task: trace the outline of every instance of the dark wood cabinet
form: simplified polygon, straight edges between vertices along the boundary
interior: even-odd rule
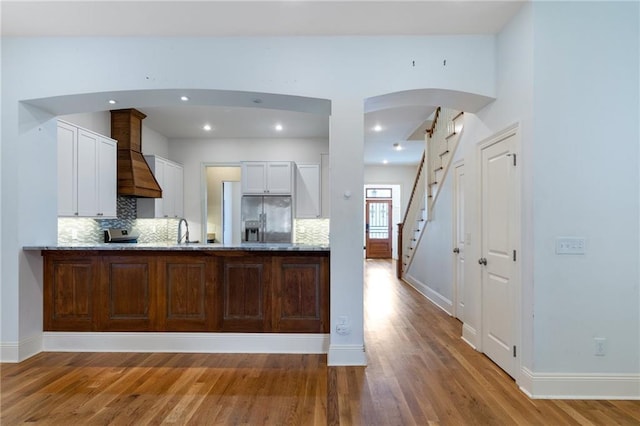
[[[120,252],[116,255],[111,251],[82,252],[78,251],[44,251],[44,331],[138,331],[215,332],[276,332],[327,333],[329,329],[329,253],[297,252],[293,253],[281,252],[221,251],[197,251],[192,253],[131,250]]]
[[[164,256],[159,263],[160,282],[159,289],[159,304],[158,329],[166,331],[207,331],[216,328],[214,286],[212,258],[201,256],[176,255],[178,256]]]
[[[221,326],[223,331],[250,332],[269,331],[271,327],[270,314],[270,261],[259,257],[253,258],[238,258],[231,257],[222,259],[222,285],[219,293],[220,299]]]
[[[157,312],[156,302],[157,296],[155,265],[155,259],[150,256],[107,256],[102,258],[101,267],[101,308],[100,328],[105,331],[153,331]]]
[[[320,257],[296,258],[285,257],[283,258],[274,258],[274,312],[274,329],[280,332],[328,332],[328,259]]]
[[[96,288],[98,264],[96,257],[76,256],[61,256],[49,259],[44,263],[44,329],[54,331],[65,331],[69,330],[84,331],[91,331],[96,329],[96,306],[98,302]]]

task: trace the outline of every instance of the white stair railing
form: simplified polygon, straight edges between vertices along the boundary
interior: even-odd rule
[[[442,185],[448,174],[463,128],[463,113],[458,111],[439,107],[435,113],[432,127],[427,132],[425,139],[425,152],[414,187],[414,191],[403,222],[400,227],[401,231],[401,237],[399,242],[400,256],[397,274],[399,278],[403,276],[411,265],[428,223],[432,218],[433,209]]]

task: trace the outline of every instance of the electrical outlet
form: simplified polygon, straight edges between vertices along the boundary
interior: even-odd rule
[[[338,318],[338,322],[336,326],[336,330],[337,334],[342,335],[346,335],[350,334],[351,330],[348,319],[348,316],[339,316]]]
[[[607,345],[607,339],[605,338],[594,338],[594,345],[595,343],[594,354],[596,356],[604,356],[606,355]]]

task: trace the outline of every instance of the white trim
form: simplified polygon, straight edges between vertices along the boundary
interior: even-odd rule
[[[366,366],[367,364],[365,349],[363,345],[339,345],[335,344],[330,346],[327,359],[327,366]]]
[[[2,342],[0,345],[0,362],[14,363],[19,362],[19,346],[18,342]]]
[[[43,340],[41,334],[40,334],[24,339],[18,342],[4,342],[0,343],[0,362],[15,363],[23,361],[37,354],[42,351]]]
[[[401,279],[408,284],[430,301],[438,307],[452,317],[452,312],[453,306],[452,301],[448,299],[444,296],[432,289],[409,274],[405,274]]]
[[[207,213],[208,205],[208,200],[207,198],[208,194],[207,167],[241,167],[241,162],[201,162],[200,173],[200,203],[201,223],[203,224],[201,227],[201,237],[200,241],[207,242],[207,223],[208,217]]]
[[[520,254],[519,259],[513,266],[514,270],[512,278],[513,286],[513,293],[510,298],[513,304],[509,315],[514,324],[512,332],[512,344],[518,348],[517,355],[513,360],[512,372],[515,383],[520,384],[521,379],[522,365],[521,355],[522,351],[522,320],[521,316],[522,310],[521,304],[522,284],[522,248],[521,235],[522,219],[521,215],[522,203],[522,184],[521,161],[514,171],[514,178],[510,190],[514,192],[514,209],[512,213],[514,220],[509,230],[514,249]],[[520,151],[520,123],[516,122],[476,143],[475,150],[475,160],[476,168],[475,172],[476,190],[475,209],[478,229],[475,244],[477,253],[482,257],[482,193],[482,151],[513,136],[512,153],[519,157]],[[484,299],[484,288],[482,274],[482,270],[478,269],[476,278],[480,284],[479,315],[477,350],[485,353],[483,348],[485,315],[483,303]],[[465,285],[468,280],[465,273]]]
[[[327,353],[329,345],[329,334],[288,334],[266,333],[172,333],[154,332],[150,333],[120,332],[45,332],[43,338],[43,351],[79,352],[171,352],[194,353],[286,353],[319,354]]]
[[[535,373],[523,367],[520,377],[525,379],[521,385],[522,390],[533,398],[540,399],[596,399],[619,400],[640,400],[640,374],[592,373]]]
[[[452,247],[457,248],[458,239],[457,230],[457,225],[459,217],[458,194],[460,190],[460,182],[457,173],[458,168],[462,168],[464,173],[464,159],[461,159],[451,164],[453,184],[452,192],[452,212],[453,216],[452,225]],[[453,269],[452,272],[452,292],[453,296],[452,305],[452,316],[459,319],[464,322],[464,318],[460,318],[459,306],[461,297],[458,293],[458,290],[460,277],[458,277],[458,270],[459,254],[451,253]],[[464,222],[464,210],[461,215]],[[464,247],[463,248],[463,254],[465,254]]]
[[[475,350],[479,351],[478,347],[476,343],[478,341],[478,337],[477,330],[471,326],[467,323],[464,323],[462,329],[462,334],[461,339],[465,342]]]

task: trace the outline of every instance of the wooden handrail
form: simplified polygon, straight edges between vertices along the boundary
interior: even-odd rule
[[[426,133],[428,133],[430,137],[432,136],[434,131],[435,131],[436,124],[439,117],[439,114],[441,110],[441,107],[438,107],[435,112],[435,114],[434,119],[430,128],[426,130]]]
[[[414,182],[411,194],[405,212],[402,222],[403,225],[406,224],[407,216],[411,205],[413,201],[419,179],[424,167],[425,160],[426,154],[426,149],[423,153],[416,176]],[[441,109],[441,107],[437,107],[435,112],[434,119],[430,128],[425,131],[431,137],[435,130]]]
[[[402,222],[403,226],[406,222],[408,213],[417,189],[417,185],[424,166],[426,153],[424,151],[423,153],[414,182],[414,183],[410,197],[406,207],[405,212]]]

